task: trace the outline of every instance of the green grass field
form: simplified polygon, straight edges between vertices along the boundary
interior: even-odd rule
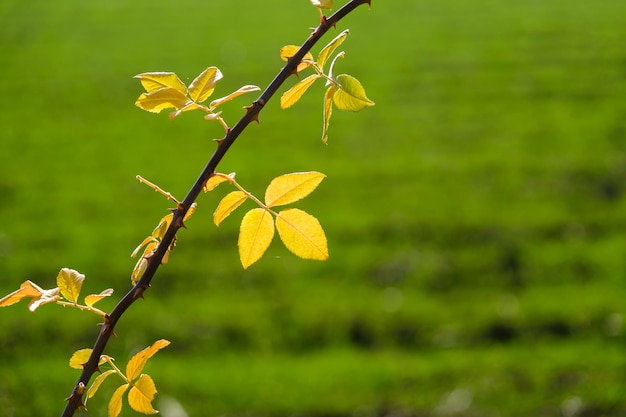
[[[337,70],[357,76],[376,105],[358,114],[334,112],[328,147],[320,143],[323,89],[316,85],[295,107],[282,111],[273,99],[261,114],[261,124],[249,126],[219,167],[222,172],[236,171],[240,183],[260,195],[273,176],[296,171],[317,170],[329,175],[317,191],[297,205],[318,217],[328,235],[331,259],[322,263],[297,259],[276,240],[262,261],[243,272],[235,249],[241,210],[216,229],[211,213],[227,187],[202,197],[168,264],[159,271],[149,292],[122,317],[107,351],[122,366],[131,354],[163,337],[173,342],[148,363],[159,392],[155,405],[165,417],[177,417],[174,404],[180,404],[190,416],[311,416],[616,417],[626,415],[626,19],[625,1],[549,1],[374,0],[372,9],[360,8],[336,29],[351,29]],[[174,3],[4,0],[0,5],[0,140],[0,296],[15,290],[26,278],[51,288],[60,267],[70,267],[87,274],[84,294],[114,287],[115,295],[99,305],[107,311],[130,288],[131,252],[172,205],[133,178],[139,173],[182,199],[212,152],[221,129],[191,112],[173,121],[139,110],[132,104],[143,89],[133,75],[149,71],[176,71],[186,83],[207,67],[216,64],[224,74],[215,98],[248,83],[265,87],[281,67],[278,51],[283,44],[301,44],[318,18],[308,1],[231,2],[182,0]],[[32,315],[23,303],[0,310],[0,417],[59,415],[79,373],[66,365],[72,351],[91,346],[98,330],[96,316],[48,305]],[[107,381],[82,415],[106,416],[106,398],[117,386]],[[233,125],[253,96],[225,105],[224,116]],[[135,415],[126,405],[122,415]]]

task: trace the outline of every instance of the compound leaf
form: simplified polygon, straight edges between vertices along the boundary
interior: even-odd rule
[[[163,88],[150,92],[141,94],[134,104],[144,110],[155,113],[159,113],[163,110],[169,108],[181,109],[186,106],[189,100],[185,94],[179,90],[171,87],[163,87]]]
[[[324,65],[327,60],[341,43],[344,41],[349,33],[349,30],[345,30],[332,40],[322,49],[318,55],[317,63],[319,67],[323,69]]]
[[[109,402],[108,409],[108,417],[116,417],[120,414],[122,407],[122,402],[123,396],[129,386],[128,382],[127,384],[122,385],[115,390]]]
[[[247,212],[242,221],[240,228],[238,243],[240,260],[244,269],[246,269],[261,258],[269,246],[274,236],[274,222],[270,213],[262,208],[256,208]]]
[[[188,89],[189,95],[194,102],[200,103],[206,100],[214,91],[217,81],[223,78],[221,71],[216,67],[212,66],[205,70],[193,80]]]
[[[287,174],[274,178],[267,187],[265,194],[265,204],[269,207],[284,205],[300,200],[310,194],[320,183],[326,176],[319,172],[311,171],[313,172],[302,172]]]
[[[164,87],[174,88],[184,94],[186,94],[186,86],[174,72],[150,72],[137,75],[133,77],[139,79],[142,85],[148,93],[158,90]]]
[[[246,85],[233,92],[228,95],[212,101],[209,105],[209,108],[213,110],[222,104],[231,100],[239,96],[247,93],[261,90],[260,87],[253,85]]]
[[[287,61],[295,55],[300,48],[299,46],[293,45],[287,45],[282,47],[280,51],[280,56],[283,61]],[[296,69],[297,73],[301,71],[312,64],[313,60],[313,55],[309,52],[307,52],[300,63],[298,65]]]
[[[152,344],[150,347],[144,349],[133,356],[128,363],[126,369],[126,376],[130,382],[133,380],[140,374],[148,359],[154,355],[157,351],[169,345],[170,344],[169,340],[161,339]]]
[[[283,110],[290,107],[297,102],[312,84],[316,80],[321,76],[317,74],[313,74],[301,80],[288,90],[284,92],[280,99],[280,105]]]
[[[114,290],[110,288],[104,290],[98,294],[91,294],[85,297],[85,304],[88,306],[92,306],[97,302],[104,298],[112,295],[114,291]]]
[[[116,372],[115,370],[111,369],[104,372],[96,377],[93,383],[90,387],[87,392],[87,398],[92,398],[95,394],[101,385],[108,376]]]
[[[349,111],[359,111],[367,107],[375,105],[375,103],[368,99],[364,89],[360,82],[355,78],[346,74],[340,74],[334,79],[339,83],[340,88],[334,96],[334,102],[339,109]]]
[[[299,209],[287,209],[280,212],[276,218],[276,225],[280,238],[288,249],[296,255],[304,259],[323,260],[328,259],[328,255],[327,240],[324,232],[318,220],[313,216]]]
[[[57,277],[57,284],[63,297],[73,303],[77,302],[85,277],[86,276],[75,270],[67,268],[62,268]]]
[[[154,414],[159,412],[153,408],[151,403],[157,391],[154,383],[150,375],[142,374],[130,390],[128,396],[129,404],[133,410],[146,414]]]
[[[333,97],[337,89],[337,88],[333,83],[326,91],[324,97],[323,126],[322,141],[326,144],[328,140],[328,130],[333,108],[332,105],[333,101]]]
[[[20,301],[25,298],[39,298],[41,294],[44,290],[29,280],[27,280],[21,284],[19,289],[7,295],[0,300],[0,306],[2,307],[11,305],[16,303]]]
[[[219,203],[214,213],[214,222],[217,227],[218,225],[236,209],[245,202],[248,197],[245,192],[239,191],[233,191],[226,195]]]

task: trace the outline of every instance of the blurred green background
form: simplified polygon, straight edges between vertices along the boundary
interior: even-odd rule
[[[282,112],[275,97],[219,166],[259,196],[272,177],[292,171],[319,170],[329,175],[317,191],[297,205],[318,217],[328,234],[331,258],[322,263],[297,259],[276,240],[260,262],[244,272],[238,262],[236,240],[243,207],[216,229],[211,215],[226,186],[200,198],[198,211],[179,235],[177,250],[155,278],[152,289],[122,317],[107,351],[123,367],[129,355],[163,337],[173,342],[152,359],[147,369],[160,389],[155,405],[165,417],[196,416],[326,416],[330,417],[421,416],[625,416],[626,407],[626,1],[530,0],[507,2],[492,0],[374,0],[372,9],[360,8],[337,27],[351,30],[336,70],[357,76],[377,105],[358,114],[334,112],[328,147],[320,142],[323,85],[317,85],[294,107]],[[164,116],[143,112],[132,105],[143,89],[133,75],[149,71],[175,71],[187,83],[208,66],[217,65],[225,75],[214,96],[219,97],[245,84],[267,85],[282,65],[277,53],[282,45],[302,43],[318,16],[307,0],[250,2],[180,0],[176,2],[4,0],[0,5],[0,218],[0,295],[8,294],[27,278],[50,289],[60,268],[68,266],[87,274],[83,295],[114,287],[115,295],[98,306],[109,311],[130,286],[131,252],[172,205],[133,178],[139,173],[182,199],[212,152],[221,128],[191,112],[171,122]],[[66,366],[72,351],[91,346],[98,330],[96,316],[51,305],[31,314],[24,303],[0,310],[0,416],[59,416],[79,372]],[[108,380],[83,415],[106,416],[106,398],[117,385]],[[233,125],[253,95],[223,106],[225,118]],[[126,406],[123,415],[136,415]]]

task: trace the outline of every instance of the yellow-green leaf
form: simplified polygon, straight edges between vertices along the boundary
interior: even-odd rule
[[[128,396],[129,405],[136,411],[145,414],[154,414],[159,412],[153,408],[151,403],[157,391],[154,383],[150,376],[145,374],[142,374],[130,390]]]
[[[294,45],[287,45],[282,47],[280,51],[280,56],[283,61],[287,61],[293,57],[301,47]],[[309,52],[307,52],[300,63],[299,63],[295,71],[299,72],[309,66],[313,64],[313,55]]]
[[[228,194],[221,200],[216,209],[214,213],[214,222],[217,226],[237,208],[246,201],[247,197],[246,193],[239,191],[233,191]]]
[[[228,175],[220,174],[212,174],[203,187],[205,192],[211,191],[219,185],[224,182],[231,182],[235,176],[234,172]]]
[[[304,259],[325,260],[329,257],[328,253],[327,240],[324,232],[318,220],[309,214],[299,209],[288,209],[280,212],[276,219],[276,225],[280,238],[288,249],[296,255]]]
[[[155,113],[159,113],[163,110],[169,108],[179,109],[185,107],[189,101],[189,100],[184,93],[174,88],[168,87],[163,87],[163,88],[147,93],[142,93],[134,104],[144,110]]]
[[[83,365],[86,364],[92,352],[92,349],[87,348],[81,349],[74,352],[70,359],[69,364],[70,367],[76,369],[83,369]]]
[[[138,78],[145,89],[148,93],[166,87],[174,88],[184,94],[186,94],[186,86],[174,72],[150,72],[136,75],[134,78]]]
[[[18,302],[25,298],[39,298],[41,294],[44,290],[29,280],[27,280],[21,284],[19,289],[15,291],[0,299],[0,307],[9,306]]]
[[[63,297],[73,303],[77,302],[83,282],[86,276],[75,270],[67,268],[62,268],[57,277],[57,284]]]
[[[332,105],[333,101],[332,100],[335,93],[337,89],[334,84],[327,88],[324,97],[323,126],[322,141],[327,144],[328,138],[328,130],[333,108]]]
[[[322,49],[318,55],[317,63],[319,67],[323,69],[324,65],[327,60],[341,43],[344,41],[349,33],[349,30],[345,30],[332,40]]]
[[[48,290],[42,290],[39,298],[35,298],[30,301],[28,309],[33,312],[40,306],[49,303],[55,302],[60,299],[59,292],[59,287]]]
[[[206,107],[200,104],[191,101],[187,101],[183,107],[178,109],[177,110],[170,113],[169,113],[168,117],[171,121],[172,120],[184,112],[185,112],[197,109],[204,109],[206,112]]]
[[[200,103],[206,100],[213,92],[218,81],[223,78],[221,71],[216,67],[212,66],[205,70],[193,80],[188,89],[189,95],[195,102]]]
[[[138,261],[133,269],[131,276],[131,282],[134,287],[140,279],[141,275],[142,276],[146,269],[148,264],[148,260],[146,258],[142,257],[138,260]]]
[[[96,377],[93,383],[90,387],[87,392],[87,398],[92,398],[95,394],[101,385],[108,376],[116,372],[116,371],[112,369],[104,372]]]
[[[209,105],[209,109],[213,110],[222,104],[235,98],[239,96],[247,93],[261,90],[260,87],[253,85],[246,85],[233,92],[228,95],[212,101]]]
[[[319,8],[330,9],[332,9],[332,0],[311,0],[311,3],[315,6]]]
[[[310,172],[302,172],[287,174],[274,178],[267,187],[265,194],[265,204],[269,207],[284,205],[292,203],[305,197],[313,191],[321,182],[326,176],[320,172],[312,171]]]
[[[340,84],[340,88],[333,97],[335,103],[339,109],[349,111],[359,111],[367,107],[375,105],[375,103],[368,99],[364,89],[359,81],[355,78],[346,74],[340,74],[334,79]]]
[[[244,269],[246,269],[261,258],[269,246],[274,236],[274,222],[270,213],[261,208],[255,208],[246,213],[240,226],[240,232],[238,242],[240,260]]]
[[[161,240],[165,234],[170,225],[173,218],[173,213],[170,213],[162,218],[159,223],[157,227],[152,232],[151,236]],[[144,239],[144,242],[149,243],[145,241]]]
[[[317,74],[313,74],[301,80],[283,94],[280,99],[280,105],[282,109],[286,109],[296,103],[313,83],[317,79],[321,76]]]
[[[91,294],[85,297],[85,304],[88,306],[92,306],[97,302],[104,298],[112,295],[114,291],[110,288],[104,290],[98,294]]]
[[[157,351],[169,345],[171,343],[167,340],[161,339],[152,344],[150,347],[144,349],[133,356],[128,363],[126,369],[126,376],[130,382],[133,380],[140,374],[148,359],[154,355]]]
[[[122,407],[122,402],[123,396],[130,384],[123,384],[115,390],[109,402],[108,409],[108,417],[116,417],[120,414]]]

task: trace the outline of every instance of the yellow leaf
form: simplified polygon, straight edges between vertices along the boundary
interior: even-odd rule
[[[187,221],[190,217],[194,214],[197,207],[197,203],[194,202],[190,207],[183,218],[183,222]]]
[[[288,249],[296,255],[304,259],[325,260],[328,258],[327,240],[323,230],[318,220],[309,214],[299,209],[288,209],[280,212],[276,219],[276,225],[280,238]]]
[[[85,275],[80,273],[75,270],[67,268],[62,268],[57,277],[57,284],[63,297],[73,303],[77,302],[83,282],[85,278]]]
[[[269,246],[274,236],[274,222],[270,213],[261,208],[255,208],[246,213],[241,223],[238,243],[240,260],[244,269],[246,269],[261,258]]]
[[[55,302],[60,299],[59,292],[59,287],[48,290],[42,290],[39,298],[34,298],[29,304],[29,311],[33,312],[40,306],[49,303]]]
[[[85,297],[85,304],[88,306],[92,306],[97,302],[104,298],[112,295],[114,291],[112,291],[114,290],[110,288],[102,291],[101,293],[97,294],[91,294]]]
[[[349,33],[349,30],[345,30],[332,40],[322,49],[318,55],[317,63],[319,67],[323,69],[324,65],[327,60],[341,43],[344,41]]]
[[[335,85],[333,83],[326,91],[324,97],[323,126],[322,141],[327,144],[328,138],[328,132],[329,124],[332,113],[332,100],[335,93],[336,89]]]
[[[129,404],[133,410],[146,414],[154,414],[159,412],[153,408],[151,403],[157,391],[154,383],[150,376],[145,374],[142,374],[130,390],[128,397]]]
[[[217,83],[223,76],[220,70],[216,67],[212,66],[205,70],[193,80],[188,89],[189,95],[195,103],[200,103],[206,100],[213,92]]]
[[[229,181],[230,182],[234,179],[235,173],[233,172],[227,176],[223,174],[218,175],[216,174],[212,174],[203,187],[205,192],[211,191],[221,184],[221,183]]]
[[[359,111],[367,107],[375,105],[375,103],[368,99],[364,89],[359,81],[355,78],[346,74],[339,74],[335,80],[340,84],[340,88],[333,97],[335,103],[339,109],[347,111]]]
[[[83,365],[87,362],[92,352],[92,349],[87,348],[85,349],[81,349],[74,352],[70,359],[69,364],[70,367],[76,369],[83,369]]]
[[[174,88],[184,94],[186,94],[186,86],[178,77],[174,72],[152,72],[139,74],[134,77],[139,79],[142,85],[148,93],[158,90],[164,87]]]
[[[21,284],[20,288],[17,290],[0,299],[0,306],[2,307],[11,305],[16,303],[20,301],[25,298],[39,298],[43,290],[31,281],[27,280]]]
[[[205,109],[206,111],[206,107],[202,105],[198,104],[194,102],[189,101],[187,102],[186,102],[184,106],[173,112],[169,113],[168,117],[171,121],[172,120],[184,112],[193,110],[198,109]]]
[[[237,208],[246,201],[248,197],[244,192],[240,191],[233,191],[228,194],[221,200],[216,209],[214,213],[214,222],[217,226],[229,215]]]
[[[134,104],[144,110],[155,113],[159,113],[163,110],[169,108],[179,109],[184,107],[189,101],[185,94],[178,90],[170,87],[165,87],[155,91],[141,94]]]
[[[209,108],[212,110],[216,108],[222,104],[235,98],[246,93],[257,91],[261,91],[260,87],[253,85],[247,85],[240,88],[234,92],[228,95],[212,101],[209,105]]]
[[[312,84],[316,80],[321,76],[317,74],[312,74],[297,83],[283,94],[280,99],[280,105],[283,110],[290,107],[297,102]]]
[[[117,388],[114,392],[109,402],[108,411],[108,417],[116,417],[120,414],[122,407],[122,402],[123,396],[130,384],[124,384]]]
[[[87,392],[87,398],[92,398],[95,394],[101,385],[108,376],[116,372],[116,371],[112,369],[104,372],[96,377],[93,383]]]
[[[300,48],[299,46],[293,45],[287,45],[282,47],[280,51],[280,56],[283,61],[287,61],[295,55]],[[299,72],[309,66],[313,64],[313,57],[311,53],[307,52],[300,63],[298,65],[296,71]]]
[[[133,380],[140,374],[148,359],[154,355],[157,351],[169,345],[170,344],[169,340],[161,339],[154,343],[149,347],[144,349],[133,356],[128,363],[126,369],[126,376],[130,382]]]
[[[141,257],[136,264],[132,272],[131,277],[131,282],[133,286],[135,286],[145,271],[147,267],[148,263],[148,260],[142,257]]]
[[[332,0],[311,0],[311,3],[315,6],[321,8],[328,9],[332,9]]]
[[[265,204],[269,207],[284,205],[292,203],[305,197],[311,193],[321,182],[326,176],[320,172],[312,171],[310,172],[302,172],[287,174],[274,178],[267,187],[265,194]]]
[[[146,245],[152,242],[157,242],[158,244],[158,239],[153,236],[149,236],[143,240],[134,250],[131,255],[132,258],[136,257],[140,250]],[[158,228],[158,226],[156,230],[155,228],[155,232]]]
[[[170,225],[173,218],[173,213],[170,213],[162,218],[159,223],[158,225],[153,231],[151,235],[152,236],[160,240],[162,239]]]

